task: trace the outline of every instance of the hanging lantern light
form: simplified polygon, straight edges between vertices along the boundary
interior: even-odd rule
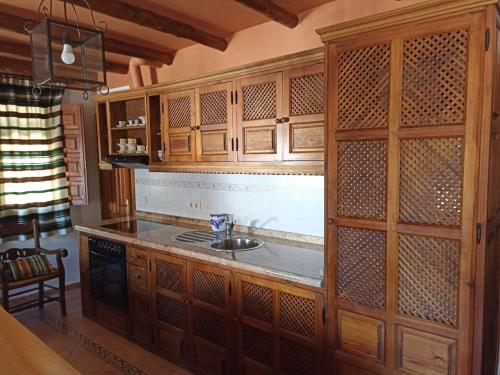
[[[64,87],[70,89],[82,90],[86,99],[90,90],[108,91],[106,84],[105,55],[103,44],[103,30],[97,26],[91,7],[86,0],[82,0],[89,9],[94,25],[94,29],[80,27],[76,7],[71,0],[70,4],[76,16],[76,25],[68,24],[67,11],[68,1],[64,0],[64,22],[55,21],[52,17],[52,0],[50,0],[48,10],[45,4],[45,0],[42,0],[39,6],[39,13],[45,18],[34,27],[26,26],[30,39],[32,59],[32,75],[33,85],[39,90],[44,87]]]

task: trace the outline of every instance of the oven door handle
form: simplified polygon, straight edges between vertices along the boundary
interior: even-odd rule
[[[109,262],[118,263],[123,263],[125,262],[125,258],[118,258],[106,256],[95,252],[96,251],[90,250],[89,249],[89,253],[96,257],[100,258]]]

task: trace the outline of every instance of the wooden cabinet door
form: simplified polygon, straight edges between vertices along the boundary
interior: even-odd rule
[[[81,105],[69,104],[62,104],[62,112],[64,139],[65,159],[68,183],[69,196],[72,205],[87,205],[88,203],[85,146],[84,123],[83,114]]]
[[[238,140],[237,144],[238,156],[238,161],[277,161],[282,159],[282,128],[278,122],[281,121],[283,111],[282,72],[237,80],[237,124]]]
[[[324,123],[325,101],[325,81],[323,64],[315,64],[315,65],[291,69],[284,71],[284,118],[282,123],[283,129],[283,160],[324,160]]]
[[[323,372],[324,328],[322,318],[323,298],[321,294],[254,277],[237,273],[236,280],[237,312],[238,328],[238,344],[239,348],[238,361],[241,373],[248,374],[319,374]]]
[[[134,173],[132,169],[126,168],[113,168],[109,170],[99,170],[100,187],[101,211],[102,220],[133,215],[135,209],[134,178]]]
[[[231,273],[225,269],[194,262],[189,262],[189,294],[191,303],[190,308],[190,324],[192,356],[192,365],[197,373],[208,374],[226,374],[231,371],[233,354],[231,331],[232,306],[230,293]]]
[[[235,157],[235,140],[233,134],[233,113],[232,96],[233,82],[227,82],[194,89],[195,90],[196,108],[196,147],[197,161],[233,161]]]
[[[164,117],[163,133],[164,135],[164,153],[163,160],[167,162],[172,161],[196,161],[195,144],[195,106],[194,89],[188,90],[170,93],[163,95]]]
[[[469,374],[471,362],[471,340],[473,257],[476,247],[474,213],[478,164],[477,144],[479,112],[478,98],[482,77],[480,63],[485,48],[481,40],[481,15],[476,14],[392,29],[370,33],[370,39],[348,40],[328,46],[330,100],[328,118],[327,241],[329,308],[330,338],[339,358],[349,358],[357,364],[384,369],[384,373],[447,374]]]
[[[153,329],[155,348],[159,354],[172,361],[181,365],[186,366],[188,362],[188,303],[187,286],[186,261],[162,254],[151,253],[152,271],[151,275],[152,295],[152,303]]]

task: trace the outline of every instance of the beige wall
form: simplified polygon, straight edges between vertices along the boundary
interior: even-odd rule
[[[63,103],[83,104],[84,111],[85,137],[86,161],[89,200],[89,204],[84,206],[71,206],[71,217],[74,224],[94,223],[100,220],[100,204],[99,177],[97,165],[98,161],[97,150],[95,116],[95,105],[91,98],[86,101],[84,100],[80,91],[67,90],[63,99]],[[71,284],[79,281],[79,261],[77,237],[76,232],[72,232],[66,235],[57,235],[42,239],[41,243],[42,247],[53,249],[62,247],[68,249],[69,255],[64,261],[66,272],[66,283]],[[33,241],[13,241],[0,245],[0,251],[13,247],[29,247]]]
[[[300,22],[293,30],[272,21],[249,28],[234,34],[229,41],[229,45],[226,51],[222,52],[197,44],[177,51],[172,65],[157,69],[158,82],[163,82],[187,78],[202,74],[213,72],[257,61],[273,58],[323,46],[316,32],[317,29],[331,25],[417,3],[426,0],[408,0],[404,1],[388,0],[337,0],[312,9],[300,14]],[[108,74],[108,86],[115,87],[131,84],[130,74],[126,75]],[[151,84],[150,68],[142,67],[145,85]]]

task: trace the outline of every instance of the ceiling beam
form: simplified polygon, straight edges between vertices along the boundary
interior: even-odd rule
[[[159,63],[168,65],[172,64],[173,58],[173,54],[131,43],[121,38],[114,38],[108,37],[105,33],[103,44],[106,51],[131,57],[135,57],[148,60]],[[33,19],[36,19],[36,14],[32,12],[27,16],[31,18],[20,17],[16,15],[4,12],[0,12],[0,28],[9,30],[19,34],[28,35],[24,28],[25,22],[33,23]]]
[[[31,61],[23,60],[15,58],[5,57],[2,56],[0,59],[0,73],[5,73],[9,74],[20,75],[30,77],[32,76],[32,66]]]
[[[297,15],[280,6],[276,4],[271,0],[235,0],[238,2],[264,15],[269,18],[290,28],[294,28],[298,24],[299,20]]]
[[[217,49],[221,51],[225,51],[228,44],[225,38],[195,27],[187,23],[165,16],[159,14],[147,9],[134,6],[119,0],[87,0],[94,11],[116,18],[150,28],[157,31],[174,35],[178,37],[189,39],[206,46]],[[85,6],[81,0],[75,2],[76,5]]]
[[[31,47],[27,44],[16,42],[11,41],[0,38],[0,43],[1,47],[0,52],[19,56],[31,58]],[[109,72],[119,74],[128,74],[128,65],[122,64],[106,61],[105,63],[106,71]]]

